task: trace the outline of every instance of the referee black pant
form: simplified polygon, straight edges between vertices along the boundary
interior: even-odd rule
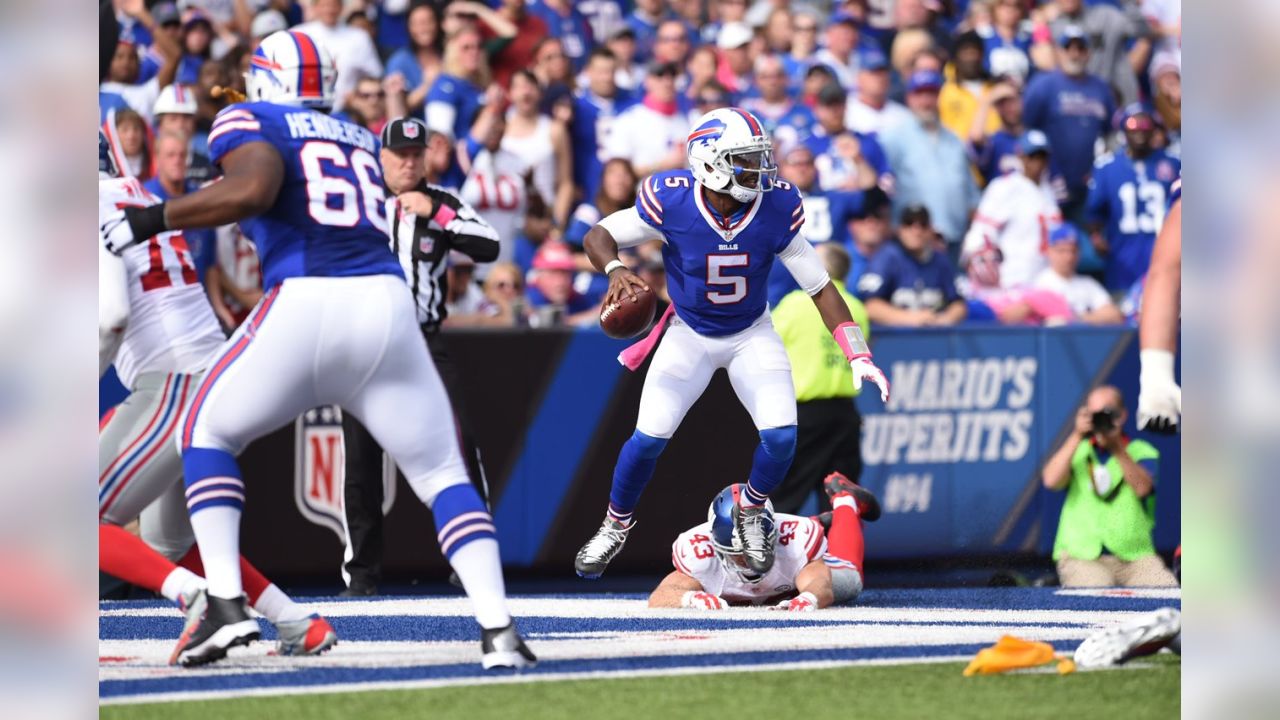
[[[829,498],[822,490],[822,482],[830,472],[839,471],[855,482],[859,480],[862,468],[860,449],[861,418],[853,398],[834,398],[801,402],[797,404],[797,441],[794,459],[788,474],[779,487],[769,495],[776,512],[794,514],[800,509],[813,491],[818,490],[819,513],[831,509]]]
[[[383,536],[383,451],[366,428],[351,414],[343,413],[345,455],[345,511],[350,544],[348,550],[350,558],[344,565],[352,586],[375,587],[381,578],[384,547]],[[450,388],[460,385],[457,369],[445,347],[447,342],[436,332],[424,332],[432,358],[446,390],[460,432],[463,457],[469,477],[487,506],[489,502],[488,488],[481,459],[463,403]]]

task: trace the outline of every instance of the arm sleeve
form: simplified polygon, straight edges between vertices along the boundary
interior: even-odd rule
[[[811,296],[815,295],[829,283],[830,279],[817,253],[801,233],[796,233],[788,245],[778,255],[801,289]]]
[[[441,188],[429,188],[428,194],[436,201],[442,203],[454,211],[454,215],[442,228],[445,233],[451,248],[458,250],[478,262],[491,262],[497,259],[500,249],[499,233],[469,205],[455,194]],[[434,218],[430,222],[437,222]]]
[[[99,241],[98,248],[99,282],[99,378],[112,363],[124,335],[124,331],[129,319],[130,308],[127,287],[127,270],[122,258],[109,252],[103,243]]]
[[[642,218],[636,207],[631,207],[616,212],[602,219],[599,223],[613,237],[619,248],[626,248],[633,247],[654,239],[666,239],[660,231]]]

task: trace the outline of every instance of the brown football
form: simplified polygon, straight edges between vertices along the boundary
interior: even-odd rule
[[[657,298],[653,291],[637,289],[634,303],[627,294],[619,301],[609,305],[602,306],[600,313],[600,325],[607,336],[617,339],[625,339],[635,337],[649,328],[653,322],[656,314]]]

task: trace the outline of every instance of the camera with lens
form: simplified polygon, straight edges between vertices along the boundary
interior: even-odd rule
[[[1113,408],[1105,408],[1091,414],[1091,420],[1092,432],[1097,433],[1105,433],[1110,432],[1115,429],[1118,416],[1118,412]]]

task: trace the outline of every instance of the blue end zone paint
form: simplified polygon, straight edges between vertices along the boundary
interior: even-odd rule
[[[979,643],[920,644],[761,650],[687,654],[676,653],[631,657],[546,659],[525,674],[533,677],[550,673],[611,673],[624,678],[628,672],[695,668],[732,670],[754,666],[800,662],[879,660],[904,661],[970,656],[994,641],[997,628],[1085,627],[1079,622],[1006,618],[985,621],[979,616],[944,623],[927,620],[874,622],[826,619],[821,611],[806,617],[731,616],[690,613],[688,617],[578,618],[555,616],[523,616],[516,619],[531,643],[591,637],[603,633],[674,633],[770,628],[775,632],[829,626],[834,645],[857,635],[860,628],[888,625],[993,625],[992,639]],[[279,667],[243,666],[237,671],[234,658],[217,666],[221,672],[100,680],[100,698],[145,697],[161,693],[316,688],[337,684],[481,678],[491,676],[474,663],[388,665],[375,667],[358,664],[318,667],[303,659]],[[1133,597],[1060,595],[1050,588],[991,588],[931,590],[870,590],[861,597],[857,607],[911,610],[1095,611],[1145,611],[1181,604],[1178,600]],[[475,622],[467,616],[378,616],[356,615],[329,618],[344,641],[414,641],[429,652],[430,642],[475,642],[479,635]],[[181,630],[181,619],[176,613],[164,616],[100,616],[100,640],[123,639],[174,639]],[[104,602],[99,606],[106,612],[172,607],[165,602]],[[1070,652],[1079,640],[1052,641],[1057,651]],[[264,641],[273,640],[274,632],[263,622]],[[641,599],[641,595],[612,595],[609,599]],[[563,595],[568,599],[583,600],[582,595]],[[539,594],[538,599],[558,597]]]
[[[579,637],[584,634],[643,632],[687,632],[766,629],[781,632],[796,628],[828,627],[834,632],[878,625],[951,626],[992,624],[989,620],[908,621],[836,621],[781,619],[718,619],[692,616],[686,619],[637,619],[573,618],[525,616],[518,618],[519,630],[530,640],[551,635],[561,638]],[[370,617],[332,617],[327,619],[343,641],[376,641],[443,642],[480,640],[480,631],[474,619],[456,616],[436,617],[394,616]],[[181,634],[183,622],[181,617],[150,618],[113,617],[100,620],[100,640],[175,639]],[[1079,622],[1001,622],[1001,626],[1076,627]],[[274,629],[268,622],[260,621],[263,641],[277,639]]]
[[[450,665],[372,668],[301,668],[287,672],[251,673],[208,677],[148,680],[104,681],[99,684],[100,698],[155,693],[218,689],[229,690],[256,688],[319,686],[331,684],[445,679],[487,676],[475,662]],[[825,649],[806,649],[801,656],[794,652],[760,652],[695,655],[604,658],[539,662],[535,668],[521,673],[532,676],[555,673],[617,672],[692,667],[708,668],[722,666],[735,668],[792,661],[840,661],[882,659],[902,659],[971,655],[991,643],[932,646],[927,649],[913,646]],[[1064,652],[1077,643],[1069,641],[1065,643],[1050,643]]]
[[[565,432],[565,424],[572,423],[577,429],[594,427],[607,405],[622,371],[615,357],[621,346],[590,327],[573,333],[555,374],[547,388],[541,406],[526,433],[521,454],[514,465],[506,490],[498,500],[494,515],[504,564],[527,566],[533,563],[561,507],[594,432]],[[609,480],[601,478],[601,512],[603,516]]]

